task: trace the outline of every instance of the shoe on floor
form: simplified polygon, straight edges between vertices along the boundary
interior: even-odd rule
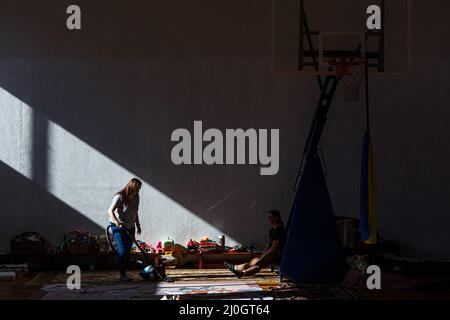
[[[236,270],[234,265],[228,262],[224,261],[224,266],[230,271],[235,274],[237,278],[242,278],[244,275],[245,274],[241,271]]]
[[[231,270],[239,280],[241,278],[245,275],[244,274],[242,271],[234,270],[235,269]]]
[[[234,265],[226,261],[223,262],[223,263],[226,268],[231,271],[235,270],[234,267]]]

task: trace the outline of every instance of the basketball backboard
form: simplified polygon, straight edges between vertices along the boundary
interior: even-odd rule
[[[380,0],[272,0],[273,11],[272,22],[272,69],[274,73],[330,74],[328,60],[343,57],[363,57],[368,60],[369,70],[381,74],[405,74],[408,70],[408,4],[410,0],[398,0],[392,1]],[[371,16],[366,11],[370,5],[377,5],[381,10],[381,30],[368,30],[367,25],[367,19]]]

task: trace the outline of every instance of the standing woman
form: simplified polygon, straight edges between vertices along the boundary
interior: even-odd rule
[[[139,203],[139,191],[142,185],[141,181],[133,177],[124,188],[115,194],[108,212],[110,219],[111,228],[114,240],[117,246],[118,254],[118,263],[121,281],[133,281],[126,274],[126,268],[129,258],[133,242],[133,240],[130,236],[134,237],[136,230],[138,234],[141,234],[141,230],[138,213]],[[128,230],[129,236],[125,230],[125,227]]]

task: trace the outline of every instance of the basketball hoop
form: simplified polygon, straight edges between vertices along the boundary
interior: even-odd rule
[[[333,59],[328,61],[329,65],[335,68],[337,76],[341,78],[342,81],[344,97],[346,101],[359,101],[359,96],[360,88],[365,72],[366,59],[362,58],[342,58],[338,59]]]

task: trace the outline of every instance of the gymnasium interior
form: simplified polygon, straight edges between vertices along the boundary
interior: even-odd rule
[[[0,3],[0,223],[0,300],[450,300],[450,122],[450,42],[449,3],[445,1],[393,0],[218,0],[166,1],[14,0]],[[133,177],[140,180],[138,230],[127,265],[129,282],[119,281],[115,243],[110,233],[108,210],[114,197]],[[264,255],[269,233],[268,214],[272,210],[279,211],[286,233],[280,261],[262,266],[256,275],[237,277],[223,262],[238,265]],[[81,287],[69,288],[77,269],[81,274]]]

